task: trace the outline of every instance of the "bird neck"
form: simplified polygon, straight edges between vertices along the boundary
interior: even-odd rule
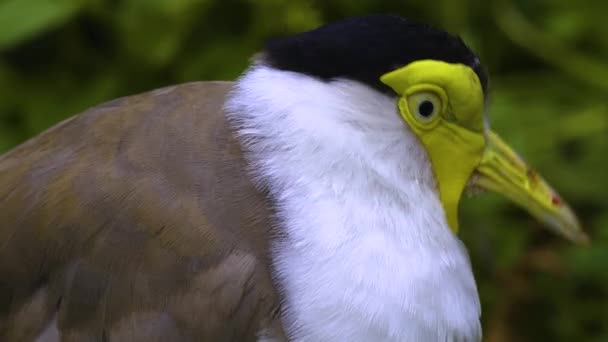
[[[375,196],[390,197],[403,213],[420,216],[420,212],[433,212],[425,219],[419,217],[419,224],[406,226],[402,222],[398,230],[400,234],[423,236],[438,231],[438,237],[446,235],[446,227],[444,210],[440,203],[437,188],[425,150],[401,118],[395,105],[396,99],[355,81],[343,80],[325,82],[303,74],[278,70],[262,65],[256,65],[238,81],[226,106],[229,119],[236,130],[255,171],[253,176],[257,179],[264,180],[270,191],[277,196],[295,188],[315,184],[337,198],[344,199],[360,192],[371,199]],[[291,177],[295,178],[294,182],[287,181]],[[376,208],[382,211],[388,208]]]
[[[382,340],[392,332],[398,335],[418,331],[421,336],[437,336],[437,322],[447,330],[459,330],[464,335],[473,336],[478,333],[479,302],[466,253],[448,227],[425,151],[399,117],[394,99],[356,82],[344,80],[325,82],[300,74],[256,66],[238,81],[226,107],[230,122],[236,129],[254,178],[260,187],[268,190],[276,206],[281,239],[273,243],[275,277],[284,291],[286,305],[284,319],[301,332],[306,330],[302,325],[315,324],[314,320],[332,313],[344,319],[343,327],[359,339],[372,331],[370,320],[350,320],[340,315],[353,308],[378,319],[383,328],[380,338],[370,335],[370,340]],[[326,340],[323,329],[308,332],[314,340]],[[336,300],[336,291],[342,291],[351,298]],[[444,301],[457,304],[458,310],[446,309]],[[439,291],[448,283],[451,291]],[[427,293],[429,288],[438,289],[437,293]]]

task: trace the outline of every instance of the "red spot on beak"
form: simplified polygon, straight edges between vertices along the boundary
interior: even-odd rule
[[[559,206],[561,204],[561,200],[557,195],[553,194],[551,200],[553,205],[555,206]]]

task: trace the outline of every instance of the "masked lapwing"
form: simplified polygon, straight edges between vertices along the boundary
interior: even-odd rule
[[[395,16],[373,15],[342,20],[311,31],[269,41],[237,82],[196,82],[169,87],[112,101],[92,108],[57,125],[0,157],[0,341],[9,341],[451,341],[476,341],[481,339],[479,298],[467,253],[458,237],[458,204],[464,190],[480,188],[500,192],[567,237],[580,242],[586,239],[568,205],[490,129],[484,116],[488,81],[479,59],[457,36]]]

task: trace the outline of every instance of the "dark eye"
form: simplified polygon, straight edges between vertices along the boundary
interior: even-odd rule
[[[418,121],[425,123],[429,123],[434,121],[434,119],[438,117],[442,109],[442,101],[440,97],[435,93],[430,91],[422,91],[411,95],[407,98],[409,110]]]
[[[427,118],[431,116],[433,114],[434,110],[434,104],[430,101],[426,100],[422,102],[421,102],[418,107],[418,113],[422,116]]]

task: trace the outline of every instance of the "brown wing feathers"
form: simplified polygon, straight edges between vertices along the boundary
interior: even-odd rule
[[[198,82],[172,87],[107,103],[66,121],[0,157],[0,341],[30,341],[55,323],[63,341],[107,340],[114,341],[253,341],[260,330],[275,325],[277,301],[266,264],[269,208],[265,197],[254,189],[245,173],[240,148],[225,121],[222,106],[231,84],[223,82]]]

